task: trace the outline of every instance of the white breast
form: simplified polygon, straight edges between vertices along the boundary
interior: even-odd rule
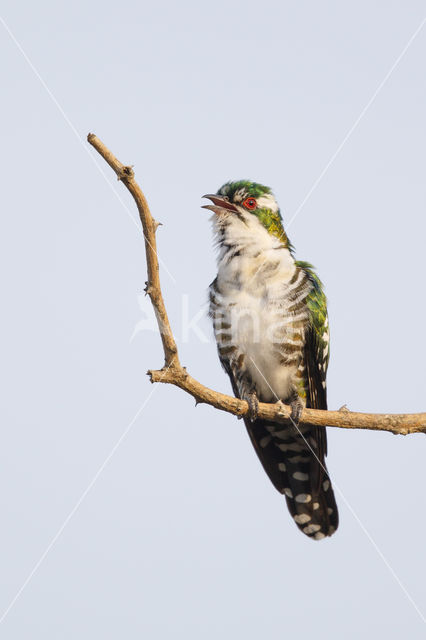
[[[244,364],[256,388],[257,394],[264,401],[276,401],[287,397],[291,389],[297,366],[283,366],[279,348],[284,336],[291,342],[293,316],[285,311],[291,304],[288,297],[289,283],[296,269],[293,258],[286,248],[263,250],[258,256],[241,256],[219,266],[218,283],[221,294],[220,305],[227,333],[231,336],[230,344],[236,346],[239,353],[244,354]],[[219,339],[221,330],[216,332]]]

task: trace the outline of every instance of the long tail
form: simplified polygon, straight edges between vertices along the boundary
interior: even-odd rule
[[[298,428],[258,420],[251,422],[246,420],[246,427],[258,456],[267,474],[278,491],[285,495],[288,508],[294,520],[301,531],[312,539],[319,540],[334,533],[338,526],[338,512],[333,490],[324,461],[326,449],[326,431],[313,426],[305,425]]]

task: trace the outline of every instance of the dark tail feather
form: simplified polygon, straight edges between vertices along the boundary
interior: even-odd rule
[[[319,540],[334,533],[338,526],[338,512],[334,494],[325,464],[323,451],[326,451],[325,432],[314,426],[304,425],[298,428],[256,420],[252,423],[246,420],[246,426],[255,449],[262,464],[271,481],[279,492],[285,495],[288,508],[299,529],[312,539]]]
[[[338,527],[338,512],[333,490],[326,468],[321,466],[311,451],[306,451],[303,456],[288,456],[286,460],[286,481],[289,486],[284,488],[288,508],[297,525],[302,532],[316,540],[332,535]],[[301,457],[309,459],[302,462],[296,460]],[[315,481],[315,476],[320,478],[319,484]]]

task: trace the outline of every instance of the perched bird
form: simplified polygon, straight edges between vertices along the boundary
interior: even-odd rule
[[[319,540],[334,533],[338,525],[338,513],[333,491],[325,464],[327,445],[325,428],[298,424],[302,408],[327,409],[326,377],[329,355],[329,335],[326,299],[321,282],[309,263],[295,260],[293,248],[284,230],[279,208],[270,188],[254,182],[243,180],[224,184],[215,195],[205,195],[213,203],[203,206],[213,212],[213,230],[218,249],[218,275],[210,286],[210,309],[220,360],[231,381],[235,395],[249,402],[250,412],[245,422],[250,439],[265,470],[276,489],[285,496],[290,513],[300,530],[312,539]],[[271,403],[279,401],[292,406],[292,418],[290,426],[257,419],[258,401]]]

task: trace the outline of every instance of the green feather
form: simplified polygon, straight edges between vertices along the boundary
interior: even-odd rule
[[[219,189],[218,194],[227,195],[232,202],[233,197],[237,191],[242,190],[246,191],[248,196],[256,198],[260,197],[266,194],[271,194],[272,192],[271,188],[260,184],[261,183],[252,182],[248,180],[238,180],[240,181],[227,182]]]
[[[310,323],[314,331],[317,353],[317,358],[318,362],[324,362],[324,373],[327,369],[329,358],[329,351],[326,357],[323,356],[327,342],[323,339],[328,330],[327,299],[323,289],[323,284],[310,263],[303,261],[295,261],[296,266],[304,270],[313,286],[312,290],[306,300],[310,313]]]

